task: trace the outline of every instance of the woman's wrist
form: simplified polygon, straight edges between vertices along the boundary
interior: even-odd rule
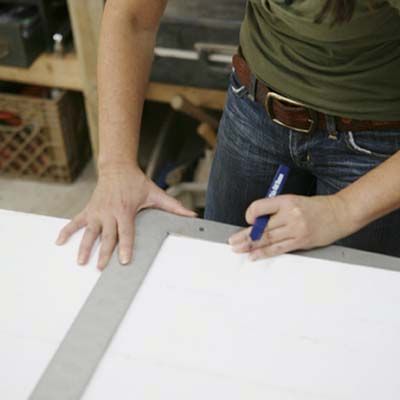
[[[339,227],[343,232],[343,236],[347,236],[358,231],[367,224],[365,216],[360,211],[360,207],[354,204],[354,201],[349,197],[348,193],[344,193],[341,191],[329,196],[331,203],[333,209],[336,217],[337,223]]]
[[[137,162],[133,160],[121,160],[99,159],[97,168],[99,177],[108,175],[112,174],[125,173],[128,171],[132,173],[136,173],[141,174],[143,173],[140,168]]]

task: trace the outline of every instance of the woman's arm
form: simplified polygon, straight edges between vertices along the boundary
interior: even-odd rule
[[[167,0],[107,0],[101,30],[98,68],[100,151],[98,162],[99,177],[97,185],[91,199],[83,211],[76,216],[59,234],[56,244],[64,244],[73,233],[82,228],[86,228],[79,250],[78,259],[79,264],[86,264],[97,238],[101,236],[101,243],[98,266],[101,270],[106,266],[118,241],[120,262],[125,265],[131,261],[134,236],[134,219],[138,211],[147,207],[154,207],[185,216],[195,216],[193,212],[187,210],[176,200],[168,196],[143,174],[137,163],[137,155],[141,120],[144,100],[149,77],[158,25],[166,4]]]
[[[380,165],[338,193],[336,196],[340,197],[341,201],[347,209],[347,213],[350,217],[349,225],[352,224],[352,233],[360,229],[375,220],[391,212],[400,208],[400,152],[398,152]]]
[[[158,26],[166,4],[167,0],[107,0],[102,23],[99,52],[98,73],[100,139],[99,172],[115,168],[122,164],[126,164],[132,167],[137,167],[137,154],[142,111],[153,57],[153,53]]]
[[[333,195],[308,197],[291,195],[285,195],[270,199],[262,199],[251,204],[246,213],[247,222],[252,225],[258,216],[271,214],[272,216],[262,238],[259,242],[254,243],[249,239],[250,228],[245,229],[230,237],[230,243],[236,252],[251,252],[251,259],[256,259],[273,256],[301,249],[308,249],[328,245],[359,230],[373,221],[391,212],[400,208],[400,151],[380,165],[344,189]]]

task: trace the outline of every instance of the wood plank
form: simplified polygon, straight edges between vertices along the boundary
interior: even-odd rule
[[[82,85],[81,76],[80,76],[78,59],[75,53],[70,53],[63,56],[48,53],[44,53],[34,62],[30,68],[23,68],[4,66],[0,65],[0,80],[9,81],[46,86],[55,87],[73,90],[82,90]]]
[[[104,0],[68,0],[68,5],[73,29],[74,41],[78,56],[80,68],[80,74],[85,100],[86,110],[89,124],[91,141],[94,158],[96,161],[98,156],[99,142],[98,106],[97,89],[97,54],[99,39],[101,21],[104,5]]]
[[[171,99],[177,95],[183,96],[195,105],[207,108],[219,110],[223,110],[226,99],[226,91],[191,87],[187,86],[181,86],[161,83],[151,82],[149,85],[147,95],[147,100],[151,100],[156,101],[170,103]]]
[[[71,90],[84,91],[84,86],[81,74],[83,69],[88,69],[92,70],[96,68],[95,64],[96,56],[92,54],[91,66],[81,67],[76,53],[69,53],[63,56],[48,53],[44,53],[34,62],[30,68],[9,67],[0,65],[0,80],[55,87]],[[147,100],[150,100],[169,103],[173,97],[179,94],[190,100],[193,104],[208,108],[222,110],[224,106],[226,95],[226,91],[199,88],[154,82],[151,82],[148,87]],[[97,86],[95,83],[91,88],[96,90]]]

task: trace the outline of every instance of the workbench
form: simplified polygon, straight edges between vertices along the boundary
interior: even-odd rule
[[[229,236],[240,228],[203,220],[179,217],[155,210],[142,211],[137,218],[134,261],[122,268],[115,253],[109,266],[101,275],[95,268],[97,247],[87,268],[76,265],[75,257],[83,232],[76,233],[65,246],[54,246],[54,239],[66,220],[0,210],[0,241],[2,245],[0,276],[0,290],[5,300],[0,303],[0,397],[25,400],[59,400],[124,398],[134,392],[137,399],[164,399],[163,392],[157,392],[157,384],[173,394],[169,398],[196,399],[212,398],[209,393],[223,393],[233,400],[249,399],[262,400],[265,392],[274,398],[307,399],[355,399],[397,398],[400,390],[397,372],[400,366],[400,320],[398,310],[400,303],[400,259],[333,246],[297,255],[288,255],[252,263],[243,255],[234,254],[226,243]],[[130,373],[133,368],[137,372],[134,380]]]
[[[62,400],[80,398],[84,391],[123,317],[132,302],[163,242],[169,234],[174,234],[223,243],[226,243],[229,236],[239,228],[235,227],[197,219],[191,219],[174,216],[160,211],[153,210],[141,212],[137,219],[137,224],[134,257],[134,264],[129,268],[121,268],[115,254],[111,261],[111,265],[102,275],[92,293],[39,383],[31,400],[57,399]],[[318,258],[387,269],[394,271],[400,271],[400,259],[334,246],[328,248],[300,253],[313,258]]]

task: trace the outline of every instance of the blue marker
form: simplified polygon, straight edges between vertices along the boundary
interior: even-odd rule
[[[284,165],[280,165],[277,171],[270,187],[267,193],[266,198],[271,198],[279,195],[282,191],[290,171],[289,167]],[[260,240],[267,226],[269,219],[269,215],[264,215],[266,216],[261,216],[257,218],[254,224],[250,234],[251,239],[254,241]]]

